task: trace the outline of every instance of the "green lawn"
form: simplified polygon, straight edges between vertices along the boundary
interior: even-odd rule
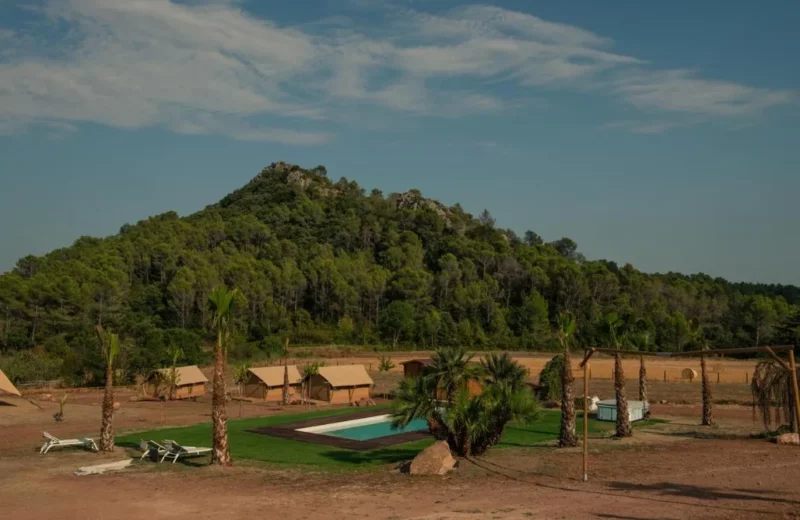
[[[354,410],[345,408],[297,414],[245,419],[229,420],[229,438],[232,455],[235,459],[248,459],[278,465],[303,466],[321,469],[338,470],[374,467],[411,459],[433,440],[423,440],[365,452],[359,452],[322,445],[283,439],[252,433],[244,431],[255,427],[279,425],[307,419],[351,414]],[[498,448],[510,448],[531,447],[557,438],[560,426],[560,415],[559,411],[545,410],[539,420],[527,426],[509,425]],[[211,446],[211,423],[205,423],[192,426],[155,430],[118,436],[115,440],[120,446],[138,449],[140,439],[164,440],[171,439],[183,444],[198,446]],[[606,423],[589,420],[590,432],[593,437],[609,435],[614,427],[613,423]],[[580,436],[582,430],[582,421],[578,419],[576,427]]]

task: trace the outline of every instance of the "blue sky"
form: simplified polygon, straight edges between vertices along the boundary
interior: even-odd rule
[[[269,162],[283,160],[309,167],[324,163],[333,179],[344,176],[387,193],[417,188],[447,204],[458,202],[475,214],[488,207],[500,225],[521,232],[531,228],[550,240],[569,235],[589,258],[607,258],[648,271],[702,272],[735,280],[800,283],[799,201],[800,191],[800,69],[798,65],[800,6],[797,2],[516,1],[469,3],[446,0],[355,0],[284,2],[221,0],[0,0],[0,270],[11,268],[19,257],[66,246],[82,235],[112,235],[123,224],[173,209],[184,215],[200,209],[245,183]]]

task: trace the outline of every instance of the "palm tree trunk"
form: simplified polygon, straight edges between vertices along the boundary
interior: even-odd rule
[[[285,357],[284,359],[284,373],[282,393],[282,405],[285,406],[289,404],[289,386],[288,367],[287,362]]]
[[[620,353],[615,353],[615,363],[614,380],[616,404],[617,415],[616,426],[616,437],[625,437],[632,436],[632,432],[627,399],[625,391],[625,385],[626,383]]]
[[[647,377],[646,366],[644,356],[640,356],[639,383],[639,401],[647,402],[648,398],[647,391]]]
[[[218,335],[218,341],[215,347],[215,362],[213,380],[212,413],[213,434],[212,445],[212,464],[224,465],[230,465],[232,461],[230,455],[227,430],[226,397],[225,366],[225,355],[222,343],[223,334],[221,330]]]
[[[573,385],[574,379],[571,367],[571,357],[568,348],[564,348],[563,363],[561,378],[562,382],[561,421],[560,428],[559,447],[572,447],[577,446],[578,442],[576,434],[575,417],[575,410],[573,392]]]
[[[243,414],[244,391],[244,384],[240,383],[239,386],[240,399],[239,402],[240,403],[239,410],[239,418],[241,418]]]
[[[114,447],[113,419],[114,407],[113,382],[113,370],[110,362],[106,368],[106,375],[105,390],[102,408],[102,422],[100,440],[100,450],[105,451],[113,451]]]
[[[712,393],[707,370],[706,360],[705,356],[701,356],[700,359],[701,367],[702,389],[702,425],[707,426],[713,425],[712,408]]]

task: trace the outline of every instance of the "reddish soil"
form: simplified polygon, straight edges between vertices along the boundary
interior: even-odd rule
[[[100,424],[99,395],[70,396],[65,422],[55,425],[51,416],[58,404],[45,402],[43,412],[34,407],[0,407],[0,507],[4,518],[37,519],[243,518],[269,515],[287,519],[521,519],[745,519],[800,518],[800,448],[779,446],[747,436],[760,427],[752,422],[749,407],[715,406],[716,428],[697,427],[700,412],[697,406],[653,405],[653,416],[667,418],[670,422],[636,430],[636,437],[622,441],[596,441],[590,447],[589,483],[581,483],[581,449],[558,450],[549,447],[494,450],[481,460],[463,461],[457,472],[445,477],[408,477],[389,467],[376,471],[339,474],[268,468],[244,462],[227,470],[193,464],[158,465],[143,463],[121,474],[75,478],[71,473],[76,467],[124,458],[122,450],[112,454],[91,454],[78,450],[65,450],[42,456],[35,452],[42,429],[61,436],[94,432]],[[122,406],[117,415],[117,430],[148,428],[161,424],[161,403],[129,402],[119,395]],[[186,424],[209,420],[209,402],[168,403],[169,424]],[[245,404],[244,416],[282,412],[277,406]],[[230,404],[231,415],[238,415],[238,403]]]

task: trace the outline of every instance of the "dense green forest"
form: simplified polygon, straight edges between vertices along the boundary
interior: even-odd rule
[[[587,260],[568,237],[547,243],[532,230],[521,236],[497,226],[488,211],[475,218],[457,205],[448,208],[413,191],[385,196],[378,189],[369,193],[350,180],[329,181],[324,166],[308,170],[277,162],[219,202],[183,219],[172,211],[122,228],[117,235],[103,239],[82,237],[71,246],[40,257],[23,257],[12,271],[0,276],[0,347],[7,370],[24,379],[22,367],[34,364],[36,376],[47,378],[56,373],[76,383],[96,382],[102,366],[94,325],[100,323],[126,340],[122,362],[129,376],[163,364],[169,344],[181,346],[188,362],[203,362],[210,316],[207,295],[219,283],[238,289],[233,357],[248,358],[277,350],[285,336],[295,345],[332,343],[407,348],[459,344],[482,349],[550,349],[553,345],[552,323],[560,311],[573,311],[579,322],[578,343],[588,346],[601,342],[601,316],[615,311],[633,328],[652,332],[653,348],[672,351],[686,348],[690,320],[701,324],[713,347],[796,343],[800,334],[800,287],[735,283],[704,275],[648,274],[604,260]]]

